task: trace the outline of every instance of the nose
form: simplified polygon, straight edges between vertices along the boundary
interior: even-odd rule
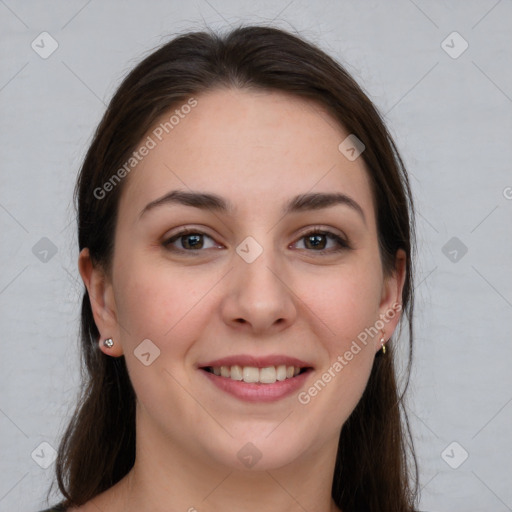
[[[225,322],[232,327],[254,334],[270,334],[279,332],[293,324],[297,316],[296,299],[282,266],[270,255],[270,251],[265,250],[253,263],[248,263],[236,254],[234,256],[234,267],[228,278],[229,283],[227,292],[222,302],[222,315]]]

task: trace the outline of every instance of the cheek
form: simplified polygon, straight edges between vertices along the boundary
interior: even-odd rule
[[[208,294],[214,287],[219,278],[216,272],[200,271],[198,267],[175,269],[161,262],[150,264],[146,261],[139,263],[134,259],[132,263],[125,263],[118,273],[118,282],[116,288],[116,305],[118,321],[122,326],[123,348],[133,351],[142,340],[149,339],[157,345],[164,357],[171,365],[183,358],[193,341],[198,338],[212,312],[207,309],[210,303],[207,299]]]
[[[334,430],[346,420],[359,401],[366,386],[374,360],[376,331],[372,329],[379,318],[378,314],[381,294],[381,276],[378,265],[354,265],[339,269],[324,278],[315,280],[319,285],[313,289],[303,289],[304,301],[318,318],[316,322],[318,329],[316,333],[322,343],[326,356],[317,372],[311,386],[298,397],[300,402],[312,412],[316,410]]]
[[[208,293],[219,279],[211,274],[198,277],[198,267],[176,271],[158,264],[138,264],[134,262],[124,266],[123,271],[118,273],[118,280],[116,290],[116,303],[118,322],[121,327],[122,344],[129,375],[139,401],[155,417],[162,417],[162,404],[184,418],[199,415],[181,386],[186,386],[190,376],[188,371],[187,362],[195,341],[200,338],[212,313]],[[149,363],[147,366],[141,354],[149,352]],[[139,347],[146,347],[143,352]],[[196,277],[191,276],[194,271]]]
[[[322,276],[318,276],[312,281],[316,283],[315,287],[302,285],[302,296],[309,307],[318,317],[317,325],[323,324],[322,338],[328,351],[332,356],[345,348],[347,343],[356,338],[362,332],[374,325],[378,318],[381,295],[381,288],[382,276],[377,265],[363,265],[359,266],[351,265],[326,273]]]

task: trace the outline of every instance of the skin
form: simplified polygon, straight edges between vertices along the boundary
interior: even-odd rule
[[[351,345],[357,336],[400,302],[405,274],[405,255],[398,251],[394,273],[385,276],[379,254],[375,214],[369,180],[362,157],[350,162],[337,148],[348,134],[324,109],[309,101],[277,92],[224,89],[197,96],[198,104],[131,172],[122,191],[111,273],[92,266],[87,249],[80,253],[79,270],[90,295],[95,321],[101,334],[99,349],[112,358],[124,355],[137,397],[137,449],[134,469],[119,483],[78,509],[84,511],[201,511],[228,510],[287,512],[299,510],[336,511],[330,495],[337,445],[341,427],[359,401],[368,379],[375,354],[381,348],[379,332],[360,351],[306,406],[298,401],[297,393],[273,403],[246,403],[215,388],[196,365],[233,354],[285,354],[305,360],[314,368],[301,391],[307,390]],[[173,190],[215,193],[232,202],[236,209],[234,214],[169,203],[140,214],[146,205]],[[282,216],[281,209],[291,197],[311,192],[344,193],[358,203],[365,217],[345,204]],[[181,253],[162,246],[183,226],[205,233],[203,249],[185,252],[190,237],[172,243]],[[348,239],[351,248],[337,251],[336,241],[321,237],[323,255],[303,237],[316,226]],[[235,250],[247,236],[253,237],[264,250],[254,262],[246,263]],[[150,339],[160,350],[160,356],[146,367],[133,353],[143,339]],[[261,459],[250,469],[243,465],[236,453],[250,441],[261,454]],[[384,327],[386,341],[392,334],[400,316],[396,314]],[[112,337],[115,347],[106,349],[101,340]]]

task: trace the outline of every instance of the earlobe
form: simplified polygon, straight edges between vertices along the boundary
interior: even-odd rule
[[[114,340],[111,338],[102,339],[100,336],[99,345],[99,349],[105,354],[109,356],[115,357],[119,357],[123,354],[121,344],[119,343],[116,344]]]
[[[379,339],[376,349],[378,350],[382,348],[385,354],[385,349],[383,348],[394,332],[401,316],[402,306],[402,294],[407,272],[407,257],[404,250],[400,249],[396,252],[395,262],[395,271],[388,277],[384,281],[380,306],[379,308],[380,318],[382,322],[385,326],[382,330],[382,335]],[[384,344],[381,340],[384,339]]]
[[[103,342],[108,339],[119,340],[119,330],[116,315],[115,304],[112,291],[112,287],[107,278],[103,269],[93,264],[88,248],[85,248],[80,252],[78,264],[81,277],[87,289],[89,299],[95,323],[100,333],[99,346],[101,351],[110,356],[118,357],[123,354],[121,344],[119,341],[110,347]]]

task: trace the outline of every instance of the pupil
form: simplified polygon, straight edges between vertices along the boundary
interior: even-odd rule
[[[185,241],[184,246],[187,248],[196,249],[200,246],[202,245],[201,242],[201,236],[203,235],[196,234],[194,235],[187,235],[184,239]],[[192,243],[189,242],[192,241]]]
[[[325,246],[325,240],[324,235],[320,234],[315,234],[317,235],[312,235],[308,237],[311,247],[323,249]],[[312,243],[310,242],[313,241]]]

